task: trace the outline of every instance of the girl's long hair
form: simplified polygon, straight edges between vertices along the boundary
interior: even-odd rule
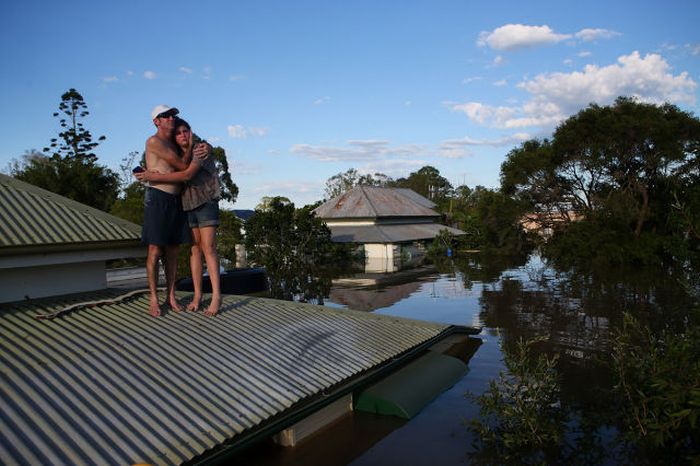
[[[181,126],[185,126],[191,132],[191,127],[188,122],[181,118],[176,117],[174,123],[174,129],[172,137],[172,141],[176,147],[179,155],[183,158],[185,154],[191,154],[194,144],[194,134],[191,133],[191,136],[189,141],[189,145],[183,150],[176,142],[175,135],[177,128]]]

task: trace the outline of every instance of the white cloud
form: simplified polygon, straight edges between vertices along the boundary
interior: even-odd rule
[[[212,67],[210,66],[205,66],[203,69],[202,73],[202,77],[204,80],[208,80],[211,79],[212,73]]]
[[[472,82],[478,81],[483,79],[483,77],[477,76],[473,77],[464,78],[462,82],[464,83],[462,84],[468,84]]]
[[[151,71],[145,71],[143,75],[144,78],[150,80],[156,79],[157,75],[155,72]]]
[[[491,64],[492,67],[497,67],[505,63],[505,60],[503,56],[499,55],[495,57]]]
[[[423,159],[411,159],[407,160],[381,160],[367,163],[357,168],[358,173],[363,174],[369,174],[382,173],[393,178],[405,177],[411,172],[412,172],[431,163],[427,160]]]
[[[241,125],[228,125],[227,130],[230,137],[237,139],[245,139],[249,137],[260,137],[265,136],[268,132],[268,128],[256,127],[245,127]]]
[[[568,58],[563,61],[564,66],[565,65],[568,66],[572,66],[573,64],[573,60]]]
[[[505,86],[507,85],[507,81],[506,79],[503,79],[496,81],[492,83],[494,86],[500,87]]]
[[[328,96],[323,96],[325,97],[318,98],[313,101],[314,105],[320,105],[330,101],[330,97]]]
[[[643,101],[657,103],[665,102],[694,104],[697,85],[686,72],[673,76],[667,62],[659,54],[649,54],[642,58],[638,52],[634,52],[629,55],[619,57],[617,63],[602,67],[587,65],[583,70],[569,73],[551,73],[539,75],[532,79],[519,83],[518,87],[529,93],[531,97],[523,106],[500,107],[488,105],[478,102],[454,103],[445,103],[453,111],[465,113],[470,120],[483,125],[501,128],[516,128],[539,126],[549,129],[564,119],[582,109],[592,102],[602,105],[609,105],[619,96],[634,96]]]
[[[667,101],[675,103],[687,103],[694,104],[697,84],[689,77],[687,72],[683,72],[676,76],[672,75],[669,64],[658,54],[647,54],[644,58],[636,51],[629,55],[619,57],[616,64],[603,67],[588,64],[582,72],[541,74],[530,81],[523,82],[517,85],[539,99],[561,108],[566,114],[575,111],[591,102],[596,102],[603,105],[610,103],[618,96],[634,96],[644,101],[659,103]]]
[[[102,82],[105,83],[111,83],[116,82],[119,80],[117,76],[111,75],[113,76],[107,76],[102,78]]]
[[[593,54],[589,51],[582,51],[578,53],[577,56],[583,58],[591,56]]]
[[[268,130],[267,128],[259,127],[249,127],[248,130],[249,134],[253,136],[262,137],[268,134]]]
[[[282,180],[263,184],[256,184],[252,189],[257,193],[262,193],[266,196],[282,196],[289,197],[290,194],[301,194],[319,191],[321,184],[314,182],[301,182],[289,180]]]
[[[489,146],[498,147],[512,145],[531,139],[531,134],[519,132],[496,139],[476,139],[466,136],[460,139],[447,140],[442,143],[439,150],[439,155],[448,158],[462,158],[470,154],[468,147],[481,146]]]
[[[700,43],[696,43],[692,44],[686,44],[686,48],[690,50],[690,53],[694,56],[700,55]]]
[[[229,77],[229,81],[236,82],[234,81],[239,81],[245,79],[245,76],[241,75],[232,75],[230,76]]]
[[[532,26],[520,24],[508,24],[491,31],[484,31],[480,33],[479,38],[477,42],[478,46],[487,46],[496,50],[512,50],[520,48],[538,46],[552,44],[562,41],[571,37],[571,35],[565,34],[557,34],[548,25],[538,26]]]
[[[459,111],[464,113],[472,120],[480,124],[488,124],[489,121],[493,121],[498,122],[494,125],[505,127],[505,121],[509,120],[516,112],[516,110],[510,107],[496,107],[476,102],[468,102],[461,104],[448,103],[446,104],[452,111]]]
[[[179,71],[186,74],[192,74],[193,70],[190,68],[182,66],[182,67],[179,68]]]
[[[298,144],[294,145],[289,149],[292,153],[309,157],[321,161],[365,161],[398,157],[399,158],[410,158],[419,155],[425,155],[429,152],[424,146],[413,144],[409,144],[401,146],[391,147],[388,141],[378,140],[352,140],[348,142],[346,147],[320,146],[308,144]]]
[[[476,146],[491,146],[498,147],[520,142],[530,139],[532,135],[522,132],[511,134],[495,139],[476,139],[466,136],[464,138],[458,139],[447,140],[443,142],[443,145]]]
[[[605,29],[595,28],[585,28],[576,33],[575,36],[578,39],[585,42],[592,41],[600,39],[609,39],[621,35],[620,33],[613,31]]]

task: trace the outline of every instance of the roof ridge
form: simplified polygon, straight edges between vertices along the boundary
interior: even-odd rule
[[[357,187],[359,187],[366,201],[370,207],[372,212],[376,218],[377,217],[379,216],[378,211],[365,191],[365,186],[361,185]]]

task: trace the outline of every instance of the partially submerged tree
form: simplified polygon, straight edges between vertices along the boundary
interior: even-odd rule
[[[546,220],[558,216],[551,226],[559,226],[559,233],[548,245],[549,251],[556,255],[600,257],[605,260],[651,262],[697,253],[698,239],[695,235],[698,218],[689,207],[698,204],[698,157],[700,153],[700,120],[670,104],[660,105],[641,103],[629,98],[618,98],[613,105],[604,107],[593,104],[567,120],[558,127],[551,141],[528,141],[510,153],[501,168],[501,180],[503,192],[527,203]],[[568,225],[569,213],[582,221]],[[685,244],[680,244],[680,239],[691,239]]]
[[[294,204],[283,198],[276,197],[265,200],[264,205],[256,209],[256,214],[247,221],[245,242],[248,258],[251,262],[265,267],[270,285],[270,293],[274,298],[307,302],[313,300],[322,304],[330,289],[330,278],[322,273],[323,268],[331,265],[333,245],[328,227],[308,208],[295,209]]]

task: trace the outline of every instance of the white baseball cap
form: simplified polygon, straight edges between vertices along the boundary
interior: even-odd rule
[[[159,115],[167,112],[171,112],[173,115],[177,115],[179,112],[178,108],[171,107],[167,105],[162,104],[155,107],[154,107],[151,113],[152,119],[156,119]]]

